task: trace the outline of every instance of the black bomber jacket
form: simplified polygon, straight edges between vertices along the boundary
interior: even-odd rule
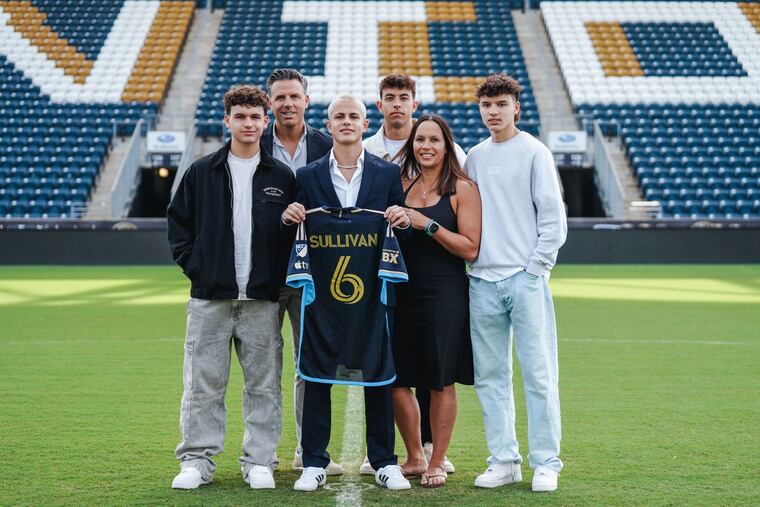
[[[229,142],[217,152],[198,159],[186,171],[167,210],[168,238],[173,258],[191,282],[191,297],[203,299],[237,299],[239,295],[236,281],[232,216],[232,181],[227,159],[230,147]],[[286,165],[274,159],[264,150],[260,150],[261,158],[253,177],[252,186],[253,198],[252,215],[251,268],[246,293],[247,298],[277,301],[280,287],[284,284],[286,267],[296,228],[281,226],[281,215],[287,206],[295,200],[295,176]]]

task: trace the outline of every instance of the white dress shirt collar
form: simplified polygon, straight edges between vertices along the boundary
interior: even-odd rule
[[[292,156],[287,148],[286,148],[278,137],[276,131],[276,122],[272,129],[273,141],[274,141],[273,152],[274,158],[288,165],[294,173],[299,168],[306,165],[307,155],[306,146],[307,132],[307,128],[305,124],[294,155]]]
[[[337,195],[342,207],[352,207],[356,206],[356,202],[361,184],[362,179],[365,153],[363,149],[356,163],[357,167],[354,171],[354,175],[349,183],[340,171],[334,155],[334,150],[330,150],[329,160],[330,176]]]

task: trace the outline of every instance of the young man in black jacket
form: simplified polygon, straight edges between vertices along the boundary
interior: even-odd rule
[[[261,140],[262,150],[270,154],[274,158],[288,165],[294,174],[302,167],[325,156],[331,150],[333,143],[332,137],[305,123],[305,112],[309,105],[308,79],[295,69],[283,68],[273,71],[268,78],[266,84],[275,121],[267,126]],[[301,290],[283,285],[280,291],[279,304],[279,325],[282,330],[286,311],[290,322],[294,364],[298,361],[301,314]],[[303,466],[301,441],[303,404],[305,384],[297,373],[294,378],[294,413],[297,443],[292,464],[293,469],[301,470]],[[326,468],[328,475],[343,475],[343,466],[331,461]]]
[[[257,86],[235,86],[224,95],[225,124],[231,131],[232,140],[217,152],[199,159],[187,170],[167,211],[169,241],[173,257],[191,282],[183,372],[184,384],[180,423],[183,438],[175,451],[182,471],[171,484],[175,489],[193,489],[212,480],[215,467],[212,457],[223,450],[226,412],[224,400],[230,369],[230,349],[233,343],[244,374],[243,408],[245,427],[241,462],[244,479],[254,489],[270,489],[275,487],[272,471],[274,453],[281,434],[281,403],[282,339],[279,331],[278,302],[293,234],[292,228],[281,228],[280,217],[288,204],[294,200],[295,178],[290,169],[260,148],[260,138],[267,124],[268,97]]]

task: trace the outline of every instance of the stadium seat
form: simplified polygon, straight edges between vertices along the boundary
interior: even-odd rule
[[[164,97],[192,16],[194,1],[128,2],[121,0],[35,0],[31,2],[3,2],[3,10],[13,28],[13,37],[0,37],[3,50],[0,61],[0,194],[4,198],[0,216],[12,217],[71,216],[71,203],[80,202],[88,196],[110,146],[112,133],[129,136],[140,118],[155,116]],[[131,32],[139,26],[148,32],[144,38]],[[6,199],[14,191],[20,198]],[[124,96],[112,90],[125,88]],[[71,80],[80,85],[79,90],[71,86]],[[59,178],[74,175],[74,180]],[[141,92],[130,95],[135,87]]]
[[[597,120],[605,136],[619,135],[644,197],[662,202],[660,216],[702,218],[739,217],[760,217],[748,196],[760,192],[760,183],[756,176],[760,168],[758,134],[760,130],[760,86],[743,62],[760,65],[755,42],[760,28],[747,22],[746,3],[738,9],[726,2],[657,2],[651,11],[621,2],[603,2],[542,1],[541,12],[565,82],[580,118]]]
[[[374,106],[378,76],[392,72],[405,72],[417,77],[421,89],[421,78],[429,79],[435,100],[421,98],[420,110],[443,113],[451,121],[456,139],[466,149],[481,141],[488,133],[481,124],[473,93],[479,81],[493,71],[507,71],[523,83],[521,129],[538,134],[539,117],[508,2],[489,0],[473,0],[474,13],[460,3],[425,2],[427,21],[418,23],[378,22],[378,66],[358,72],[340,89],[320,78],[337,67],[340,61],[354,61],[356,48],[365,45],[366,37],[361,23],[346,24],[353,43],[336,49],[335,57],[327,55],[327,22],[282,22],[284,0],[264,0],[257,2],[242,0],[228,0],[222,25],[196,111],[199,136],[223,136],[221,97],[233,83],[248,82],[263,86],[270,72],[277,67],[292,67],[313,78],[310,87],[311,102],[306,119],[313,125],[324,126],[327,103],[339,92],[350,91],[363,97],[370,113],[370,135],[374,133],[382,121]],[[328,3],[314,3],[306,6],[315,18],[328,9]],[[413,4],[399,3],[396,9],[410,9]],[[250,23],[256,23],[256,32],[251,32]],[[408,49],[413,40],[414,52]]]

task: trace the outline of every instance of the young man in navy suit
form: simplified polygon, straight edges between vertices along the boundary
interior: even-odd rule
[[[305,123],[305,112],[309,104],[308,79],[295,69],[283,68],[272,72],[268,78],[266,84],[274,119],[266,128],[261,138],[261,148],[275,159],[287,165],[294,174],[302,167],[321,158],[330,152],[333,142],[330,136]],[[290,321],[294,363],[298,363],[298,357],[301,315],[301,291],[286,285],[280,289],[279,302],[279,326],[282,333],[286,310]],[[303,464],[302,459],[301,436],[304,388],[304,382],[297,373],[294,378],[294,412],[297,443],[292,464],[293,469],[302,470]],[[326,468],[328,475],[341,475],[344,469],[338,464],[330,462]]]
[[[334,139],[333,148],[327,156],[300,169],[297,174],[297,201],[289,205],[281,217],[285,224],[300,223],[306,219],[306,210],[320,206],[337,207],[358,207],[383,211],[387,220],[394,228],[407,229],[412,223],[402,205],[404,196],[398,166],[387,162],[365,151],[362,147],[362,137],[368,126],[366,108],[362,102],[352,96],[340,95],[329,105],[327,126]],[[390,386],[365,387],[367,454],[374,469],[377,483],[393,490],[410,489],[410,484],[401,471],[394,453],[395,437]],[[303,471],[293,488],[302,491],[313,491],[325,483],[326,467],[331,460],[326,449],[330,434],[330,384],[307,381],[303,409]]]

